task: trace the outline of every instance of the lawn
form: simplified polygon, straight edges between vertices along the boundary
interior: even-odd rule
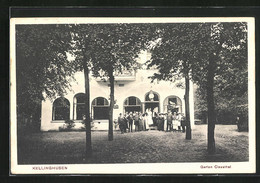
[[[164,132],[155,130],[129,133],[122,134],[118,131],[114,131],[114,141],[108,141],[108,133],[105,131],[92,131],[92,138],[93,157],[87,161],[84,157],[85,149],[85,132],[44,132],[24,135],[18,139],[18,164],[62,164],[103,163],[147,163],[170,162],[227,162],[248,161],[249,157],[248,148],[248,132],[238,132],[236,125],[216,125],[215,133],[216,149],[216,155],[207,155],[207,125],[197,125],[192,131],[192,140],[185,140],[185,134],[180,132]]]

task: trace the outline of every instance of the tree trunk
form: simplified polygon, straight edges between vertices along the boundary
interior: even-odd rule
[[[86,136],[86,158],[90,158],[92,155],[91,135],[91,126],[90,109],[90,100],[89,83],[89,72],[88,67],[86,63],[84,63],[84,68],[85,86],[85,114],[86,118],[85,118]]]
[[[108,136],[108,140],[111,141],[113,140],[113,116],[114,100],[114,78],[113,74],[110,74],[109,78],[110,84],[110,100],[109,115],[109,127]]]
[[[186,138],[187,140],[191,140],[191,132],[190,117],[190,110],[189,105],[190,107],[189,96],[190,87],[189,89],[190,86],[189,83],[189,78],[188,74],[186,74],[185,79],[185,108],[186,124]]]
[[[215,143],[214,134],[216,115],[215,115],[214,96],[214,89],[213,91],[214,83],[214,61],[210,60],[209,62],[207,78],[207,98],[208,116],[208,153],[210,154],[214,154],[215,152]]]

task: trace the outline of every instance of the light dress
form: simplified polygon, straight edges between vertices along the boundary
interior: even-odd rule
[[[153,123],[152,117],[152,113],[153,112],[149,111],[146,113],[148,114],[147,117],[147,121],[148,125],[152,125]]]

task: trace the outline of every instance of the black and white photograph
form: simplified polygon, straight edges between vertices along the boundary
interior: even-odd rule
[[[254,18],[247,17],[225,18],[216,17],[186,18],[154,18],[87,17],[83,18],[11,18],[10,23],[10,93],[11,117],[10,126],[11,174],[175,174],[254,173],[256,164],[255,109],[255,41]]]

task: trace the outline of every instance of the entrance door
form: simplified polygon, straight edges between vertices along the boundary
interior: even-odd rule
[[[159,101],[160,101],[159,98],[159,94],[151,90],[150,92],[146,93],[145,97],[145,101],[144,106],[145,110],[144,110],[146,113],[147,109],[150,109],[154,114],[154,112],[158,113],[160,112]]]
[[[147,111],[147,109],[151,109],[152,112],[159,112],[159,102],[148,102],[150,103],[146,102],[145,105],[145,111]]]

